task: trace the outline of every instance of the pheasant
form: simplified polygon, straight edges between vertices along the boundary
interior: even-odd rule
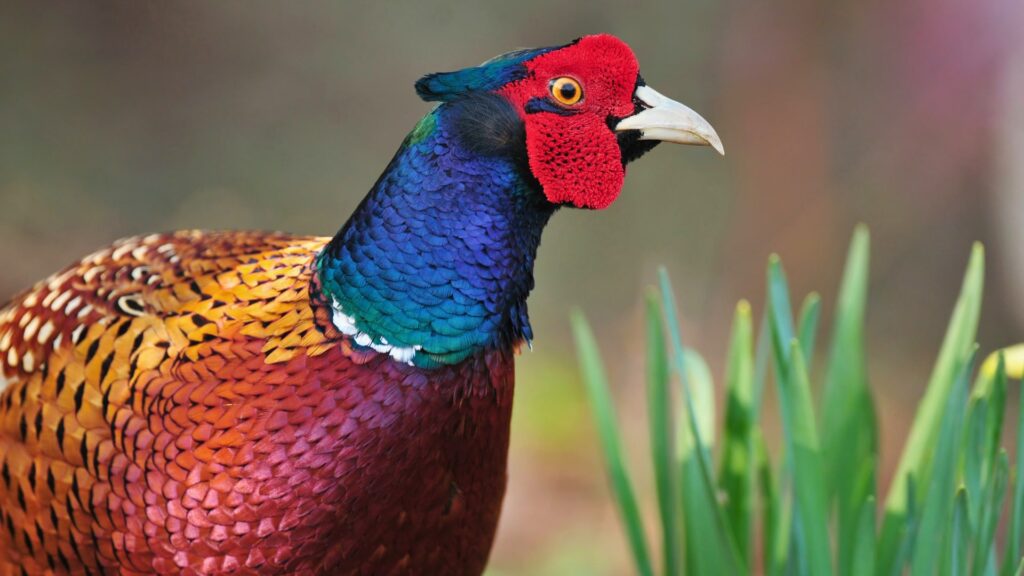
[[[0,315],[0,574],[213,574],[310,575],[333,574],[481,574],[488,558],[504,495],[516,351],[532,338],[526,304],[542,228],[560,207],[604,209],[619,195],[627,165],[662,141],[723,147],[711,126],[696,113],[645,85],[630,47],[611,35],[592,35],[561,46],[511,52],[469,69],[426,75],[415,84],[420,98],[437,104],[413,129],[361,204],[333,239],[273,233],[189,231],[129,238],[97,252],[18,295]]]

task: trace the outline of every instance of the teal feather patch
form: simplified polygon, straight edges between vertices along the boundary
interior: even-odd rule
[[[495,90],[508,83],[525,77],[527,70],[523,64],[534,57],[558,48],[545,48],[514,51],[494,58],[478,66],[455,71],[428,74],[417,81],[415,87],[418,94],[423,100],[446,102],[472,92],[487,92]]]

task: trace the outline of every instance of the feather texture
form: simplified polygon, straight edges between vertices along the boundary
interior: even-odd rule
[[[375,353],[355,350],[350,340],[331,328],[327,309],[310,300],[311,263],[327,239],[192,232],[127,240],[98,253],[33,288],[0,313],[6,390],[0,400],[0,502],[4,529],[0,529],[0,573],[110,573],[251,574],[393,573],[415,560],[430,573],[479,573],[483,566],[492,535],[503,493],[512,371],[510,354],[498,351],[429,375]]]

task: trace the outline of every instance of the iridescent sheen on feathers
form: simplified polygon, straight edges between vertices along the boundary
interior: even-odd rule
[[[508,103],[497,95],[480,95],[440,105],[414,129],[363,203],[317,261],[323,289],[376,347],[416,349],[412,362],[421,367],[455,364],[486,348],[504,348],[532,338],[525,301],[534,284],[532,273],[541,231],[556,208],[545,200],[525,166],[525,158],[508,152],[522,146],[522,125]]]

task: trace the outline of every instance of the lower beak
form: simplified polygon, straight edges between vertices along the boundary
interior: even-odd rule
[[[641,134],[640,140],[656,140],[691,145],[711,146],[720,154],[724,155],[724,148],[719,137],[713,128],[705,119],[688,107],[661,94],[647,85],[637,87],[635,95],[647,108],[620,121],[615,127],[615,131],[638,130]]]

